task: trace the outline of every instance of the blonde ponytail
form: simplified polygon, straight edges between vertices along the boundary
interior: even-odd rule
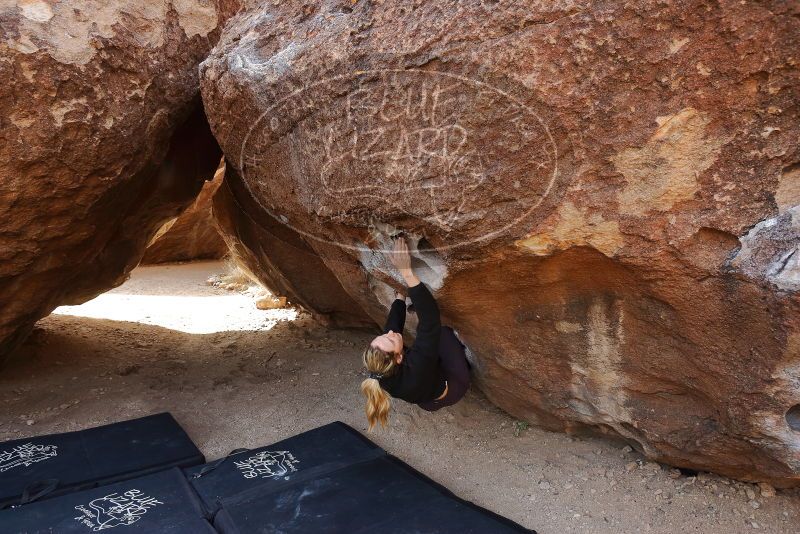
[[[366,398],[365,412],[369,425],[369,432],[379,422],[383,428],[387,425],[391,404],[390,395],[381,387],[377,378],[367,378],[361,382],[361,390]],[[384,376],[390,376],[395,370],[395,361],[392,355],[376,347],[369,346],[363,353],[364,365],[368,372]]]

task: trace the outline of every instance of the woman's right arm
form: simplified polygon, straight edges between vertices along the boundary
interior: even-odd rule
[[[425,285],[421,283],[417,276],[412,271],[410,254],[405,239],[401,238],[395,242],[392,260],[409,288],[409,295],[414,305],[419,322],[415,340],[412,348],[434,358],[438,357],[438,349],[441,326],[439,309],[435,299]]]
[[[440,311],[436,300],[425,285],[420,282],[416,285],[409,288],[409,295],[414,305],[418,319],[419,320],[415,339],[412,349],[416,349],[427,356],[432,356],[434,360],[438,357],[438,353],[441,330]]]

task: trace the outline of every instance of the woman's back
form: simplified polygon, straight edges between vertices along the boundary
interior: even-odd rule
[[[402,362],[390,376],[385,376],[379,380],[380,385],[393,397],[413,403],[425,402],[436,398],[441,395],[445,388],[445,378],[440,368],[438,351],[441,331],[440,313],[437,303],[426,286],[420,283],[408,290],[419,319],[416,338],[411,347],[404,350]],[[403,300],[397,299],[393,304],[383,333],[391,331],[403,332],[406,308]]]

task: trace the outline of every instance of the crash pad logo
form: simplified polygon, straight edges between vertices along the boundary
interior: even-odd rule
[[[299,462],[289,451],[262,451],[245,460],[235,462],[235,465],[246,479],[261,478],[279,478],[298,469],[294,466]]]
[[[35,463],[57,456],[57,446],[53,445],[36,445],[32,443],[28,443],[14,447],[12,450],[0,452],[0,472],[4,472],[19,466],[23,466],[27,467]]]
[[[90,528],[95,532],[120,526],[127,526],[136,522],[151,509],[164,503],[153,498],[136,489],[132,489],[121,494],[115,493],[90,501],[88,505],[81,505],[74,507],[83,514],[75,518],[79,522]]]

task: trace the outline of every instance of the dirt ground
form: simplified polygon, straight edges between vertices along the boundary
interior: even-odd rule
[[[210,461],[235,448],[264,445],[337,419],[365,432],[359,353],[370,338],[369,333],[333,331],[317,326],[306,314],[292,309],[257,310],[252,292],[233,291],[209,285],[205,280],[226,270],[221,262],[198,263],[137,268],[129,282],[81,306],[64,308],[40,322],[27,342],[0,373],[0,440],[77,429],[163,411],[172,411]],[[527,427],[490,404],[480,392],[473,389],[461,403],[433,414],[396,400],[389,428],[370,435],[379,445],[464,497],[542,533],[690,533],[729,534],[743,532],[800,533],[800,490],[762,492],[759,487],[704,473],[690,476],[649,461],[622,445],[599,439],[579,439]]]

